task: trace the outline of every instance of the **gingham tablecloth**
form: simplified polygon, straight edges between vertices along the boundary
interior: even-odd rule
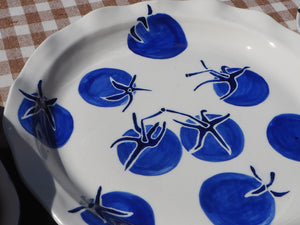
[[[89,12],[98,8],[113,5],[124,5],[133,4],[143,0],[51,0],[0,0],[0,105],[5,106],[9,89],[13,82],[18,76],[24,65],[33,52],[47,37],[78,19]],[[220,0],[230,5],[241,8],[247,8],[264,12],[274,18],[277,22],[290,29],[296,31],[296,22],[295,20],[298,7],[300,7],[300,0]]]

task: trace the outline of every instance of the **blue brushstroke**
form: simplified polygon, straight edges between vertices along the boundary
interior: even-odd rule
[[[218,225],[255,225],[259,224],[264,225],[270,224],[274,218],[275,214],[275,202],[274,197],[281,197],[288,193],[288,191],[280,193],[269,190],[270,186],[272,185],[275,178],[275,172],[270,172],[270,182],[266,186],[257,175],[253,167],[250,168],[254,174],[254,177],[243,174],[235,173],[220,173],[208,179],[202,184],[199,195],[200,204],[207,217],[210,219],[213,224]]]
[[[140,197],[130,193],[126,192],[120,192],[118,191],[114,192],[110,192],[102,195],[101,192],[101,187],[100,187],[97,194],[95,202],[97,202],[99,207],[101,207],[105,210],[96,216],[88,210],[85,210],[80,214],[83,220],[89,225],[121,224],[132,225],[142,224],[145,225],[155,225],[155,220],[152,208],[145,200]],[[86,208],[81,206],[76,208],[68,211],[71,213],[76,213]],[[120,213],[123,214],[128,214],[126,215],[119,215]],[[100,189],[100,194],[98,193]]]
[[[215,135],[210,132],[208,132],[205,137],[204,134],[207,132],[205,128],[201,129],[197,129],[185,126],[182,126],[180,133],[181,140],[183,145],[187,151],[193,151],[193,156],[199,159],[212,162],[218,162],[223,161],[230,160],[240,155],[243,150],[244,146],[244,136],[242,130],[234,120],[229,118],[220,123],[216,125],[214,129],[219,133],[219,135],[231,149],[231,154],[228,153],[222,144],[218,140]],[[213,114],[206,114],[208,120],[213,121],[214,119],[221,118],[221,115]],[[196,125],[195,120],[189,119],[185,122],[192,125]],[[201,136],[204,140],[202,145],[198,147],[200,138]],[[196,116],[197,120],[201,117]],[[196,151],[192,150],[195,149]],[[194,148],[197,147],[197,149]]]
[[[300,161],[300,115],[296,114],[281,114],[274,117],[269,124],[267,130],[267,137],[270,144],[278,153],[285,157],[296,161]]]
[[[187,48],[187,43],[186,38],[184,32],[178,22],[170,16],[166,14],[160,13],[152,15],[152,9],[148,4],[148,17],[141,17],[136,20],[140,23],[135,26],[131,28],[130,33],[128,36],[127,41],[129,49],[135,53],[142,56],[154,59],[165,59],[177,56]]]
[[[231,68],[227,66],[223,65],[219,71],[208,68],[202,59],[201,62],[205,70],[198,72],[190,73],[186,74],[186,77],[189,77],[205,73],[210,73],[214,78],[210,80],[203,82],[196,86],[195,91],[200,87],[205,84],[209,83],[213,83],[214,90],[221,100],[233,105],[240,106],[254,106],[259,104],[266,100],[269,94],[269,88],[267,83],[264,78],[249,69],[250,67],[246,66],[242,68]]]
[[[102,68],[90,72],[85,75],[80,82],[78,90],[82,98],[87,102],[93,105],[101,107],[116,107],[121,105],[126,104],[123,110],[123,113],[129,106],[133,100],[133,95],[138,91],[149,91],[151,90],[136,87],[135,83],[136,75],[132,76],[126,72],[122,70],[111,68]]]
[[[237,90],[229,97],[223,100],[233,105],[240,106],[254,106],[259,104],[263,102],[269,95],[269,88],[267,82],[259,75],[251,70],[247,70],[241,76],[236,79],[238,86]],[[228,90],[228,85],[221,83],[215,83],[213,86],[215,91],[218,96],[223,96]],[[231,68],[227,71],[232,72],[242,69],[240,68]]]
[[[142,175],[149,176],[161,175],[167,173],[175,168],[178,164],[181,158],[182,154],[182,149],[181,144],[177,136],[170,130],[166,129],[163,137],[157,146],[153,147],[146,147],[145,149],[139,157],[135,162],[130,169],[131,172]],[[136,149],[136,144],[131,142],[126,142],[118,145],[117,149],[120,162],[124,165],[134,149]],[[138,137],[138,135],[133,128],[124,133],[123,137]],[[159,133],[161,132],[161,128],[158,128],[152,137],[156,138]],[[146,128],[147,132],[152,127],[148,124]]]
[[[42,82],[40,81],[38,85],[38,93],[28,94],[20,89],[20,91],[25,97],[21,103],[18,112],[18,119],[23,128],[32,135],[36,137],[42,143],[51,148],[59,148],[63,146],[69,139],[73,131],[74,127],[74,123],[73,118],[69,111],[64,108],[56,103],[56,99],[48,99],[44,96],[41,88]]]
[[[117,145],[117,150],[120,162],[124,165],[125,169],[137,174],[149,176],[159,175],[164,174],[175,168],[181,159],[182,151],[182,146],[177,136],[170,130],[166,126],[166,122],[163,122],[161,127],[159,121],[153,125],[144,125],[145,120],[156,117],[162,114],[165,110],[160,110],[160,111],[142,119],[139,126],[139,124],[135,113],[132,114],[133,124],[134,129],[131,129],[125,132],[123,136],[112,143],[111,148]]]

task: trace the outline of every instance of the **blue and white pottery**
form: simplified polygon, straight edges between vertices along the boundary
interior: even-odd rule
[[[4,126],[17,166],[27,185],[60,225],[114,225],[118,224],[135,225],[229,225],[239,224],[250,225],[266,224],[279,225],[300,225],[300,97],[300,36],[276,23],[273,19],[261,13],[232,7],[215,0],[205,0],[169,1],[157,0],[120,7],[108,7],[94,11],[73,24],[51,36],[39,47],[28,61],[10,91],[4,114]]]

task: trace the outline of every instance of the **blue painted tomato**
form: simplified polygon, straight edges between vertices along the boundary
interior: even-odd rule
[[[139,55],[150,58],[157,59],[165,59],[177,56],[187,48],[187,43],[186,38],[184,32],[178,22],[168,15],[160,13],[152,15],[152,9],[148,4],[148,17],[141,17],[137,19],[139,22],[136,26],[132,27],[130,33],[127,40],[128,46],[130,50]]]
[[[40,80],[38,84],[38,93],[28,94],[20,89],[20,91],[25,97],[21,103],[18,112],[18,117],[19,121],[24,129],[32,135],[36,137],[41,142],[47,146],[53,148],[58,148],[63,146],[69,139],[73,131],[73,119],[71,114],[63,107],[56,103],[57,99],[56,98],[50,99],[46,98],[43,93],[42,88],[42,81]]]
[[[200,204],[203,210],[212,223],[216,225],[262,225],[266,225],[271,223],[275,215],[275,202],[274,197],[281,197],[288,193],[288,191],[280,193],[270,190],[270,187],[273,183],[275,176],[274,172],[270,173],[271,181],[267,184],[263,184],[261,178],[258,177],[253,167],[251,167],[254,177],[243,174],[235,173],[224,173],[218,174],[208,179],[202,184],[199,195]]]
[[[133,115],[134,129],[131,129],[124,133],[123,137],[115,141],[111,146],[118,144],[117,148],[119,159],[125,167],[125,170],[129,169],[132,172],[137,174],[151,176],[164,174],[175,168],[181,159],[182,151],[181,143],[176,135],[170,130],[166,128],[166,122],[160,128],[159,123],[153,125],[139,126],[136,119],[135,112]]]
[[[209,83],[213,83],[213,86],[216,93],[221,99],[230,104],[238,106],[252,106],[257,105],[263,102],[268,97],[269,93],[269,88],[267,82],[258,74],[250,70],[248,66],[241,68],[231,68],[227,66],[222,66],[220,72],[207,68],[203,60],[201,60],[202,65],[206,70],[198,72],[185,74],[189,77],[207,72],[214,76],[214,79],[208,80],[199,84],[194,90],[196,90],[204,84]]]
[[[91,200],[87,207],[81,206],[68,211],[71,213],[75,213],[84,210],[80,215],[85,222],[89,225],[121,224],[135,225],[139,224],[148,225],[155,225],[155,220],[152,208],[145,200],[137,196],[127,192],[110,192],[102,195],[101,193],[102,189],[100,185],[96,196],[96,200],[92,199]]]
[[[269,95],[269,90],[268,85],[262,77],[256,73],[250,70],[246,70],[242,76],[236,78],[238,86],[236,90],[227,98],[223,100],[226,102],[234,105],[241,106],[252,106],[257,105],[264,101]],[[217,95],[222,98],[228,91],[229,89],[228,85],[221,83],[215,83],[213,87]],[[240,68],[230,68],[227,73],[233,73],[242,69]]]
[[[133,100],[133,96],[136,91],[149,91],[151,90],[136,87],[135,83],[136,75],[132,76],[126,72],[122,70],[110,68],[102,68],[90,72],[85,75],[80,82],[78,90],[82,98],[87,102],[93,105],[101,107],[114,107],[126,104],[125,109],[124,107],[123,112],[129,107]]]
[[[236,157],[243,151],[244,145],[244,137],[243,133],[241,129],[235,121],[229,118],[230,115],[228,114],[224,116],[213,114],[205,114],[206,110],[201,110],[201,119],[198,115],[194,117],[190,116],[189,117],[194,119],[189,119],[185,122],[176,121],[183,125],[180,132],[181,141],[186,150],[193,154],[196,158],[207,161],[215,162],[224,161],[232,159]]]
[[[267,137],[270,144],[276,151],[285,157],[293,160],[300,161],[300,115],[296,114],[282,114],[275,116],[269,124],[267,130]]]

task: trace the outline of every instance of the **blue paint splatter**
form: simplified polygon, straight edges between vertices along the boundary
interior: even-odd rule
[[[233,120],[229,118],[230,115],[228,114],[224,116],[212,114],[206,114],[206,110],[202,110],[199,116],[194,117],[190,115],[176,112],[177,111],[168,110],[179,114],[187,116],[189,119],[184,122],[176,120],[174,121],[182,125],[180,132],[181,141],[184,147],[197,158],[207,161],[215,162],[224,161],[232,159],[236,157],[243,151],[244,143],[244,136],[242,131],[240,127]]]
[[[187,43],[185,35],[181,27],[176,20],[174,20],[170,15],[160,13],[152,15],[152,9],[148,4],[148,18],[141,17],[136,20],[139,22],[136,26],[132,27],[128,36],[127,41],[129,49],[135,53],[142,56],[155,59],[165,59],[177,56],[187,48]]]
[[[122,70],[110,68],[102,68],[90,72],[85,75],[80,82],[78,90],[82,98],[87,102],[93,105],[101,107],[114,107],[126,104],[123,110],[123,112],[129,107],[133,100],[133,97],[136,91],[149,91],[151,90],[136,87],[135,83],[136,75],[132,76],[126,72]]]
[[[80,215],[85,222],[89,225],[121,224],[136,225],[136,224],[151,225],[155,225],[155,220],[152,208],[145,200],[137,196],[127,192],[110,192],[102,195],[101,192],[102,189],[100,185],[96,196],[96,200],[92,199],[88,207],[87,208],[80,206],[76,208],[68,211],[71,213],[75,213],[84,210]],[[94,214],[90,212],[93,210]]]
[[[253,225],[262,224],[266,225],[271,223],[275,215],[275,202],[274,197],[282,197],[289,192],[276,192],[269,189],[273,183],[275,178],[275,172],[270,172],[270,182],[267,184],[263,184],[261,178],[256,174],[255,169],[251,167],[254,177],[243,174],[235,173],[224,173],[218,174],[208,179],[202,184],[199,195],[200,204],[203,210],[212,223],[216,225],[241,225],[239,224],[248,225]]]
[[[125,166],[125,170],[129,169],[133,173],[142,175],[151,176],[164,174],[175,168],[181,159],[182,151],[181,143],[176,135],[170,130],[166,128],[166,123],[164,122],[162,126],[159,126],[159,122],[153,125],[138,125],[135,113],[133,115],[134,130],[133,128],[124,133],[123,137],[115,141],[111,146],[118,144],[117,151],[120,162]]]
[[[251,68],[247,66],[243,68],[231,68],[227,66],[222,66],[220,72],[210,69],[209,70],[202,59],[201,62],[205,70],[199,72],[191,73],[186,74],[186,77],[190,77],[196,75],[204,73],[209,73],[214,76],[214,79],[208,80],[197,85],[194,90],[196,90],[203,85],[207,83],[213,83],[214,90],[219,97],[226,102],[233,105],[240,106],[254,106],[259,104],[263,102],[268,97],[269,93],[269,88],[267,83],[261,76],[254,72],[248,69]]]
[[[268,126],[267,131],[267,137],[270,144],[278,153],[285,157],[293,160],[300,161],[300,115],[296,114],[281,114],[274,117]]]
[[[28,94],[20,89],[20,91],[25,97],[21,103],[18,112],[18,119],[24,129],[32,135],[34,136],[41,142],[47,146],[53,148],[59,148],[63,146],[69,139],[72,133],[74,128],[74,124],[72,116],[67,110],[56,103],[57,99],[56,98],[50,99],[46,98],[43,93],[42,88],[42,81],[40,80],[38,84],[38,93]]]

